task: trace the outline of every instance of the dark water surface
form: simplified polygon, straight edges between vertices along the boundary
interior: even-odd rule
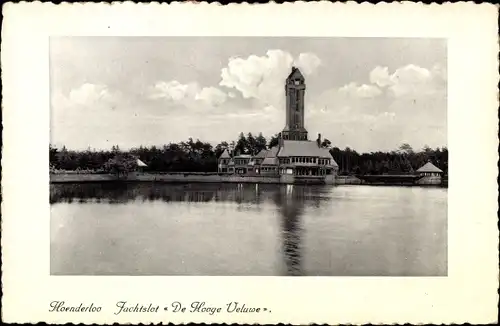
[[[278,275],[362,276],[445,276],[447,272],[447,188],[344,186],[313,186],[249,184],[183,184],[179,185],[151,183],[89,183],[85,184],[51,184],[51,273],[62,275]]]

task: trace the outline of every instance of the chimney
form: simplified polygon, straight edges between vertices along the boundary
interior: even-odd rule
[[[316,141],[317,142],[317,146],[320,147],[321,147],[321,135],[322,134],[318,133],[318,137]]]
[[[285,145],[284,144],[283,138],[281,133],[279,133],[278,138],[278,144],[279,148],[281,148]]]

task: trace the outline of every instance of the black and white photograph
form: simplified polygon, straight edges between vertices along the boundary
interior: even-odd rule
[[[468,3],[425,4],[408,2],[371,4],[308,2],[227,5],[189,1],[180,3],[101,3],[57,4],[30,2],[3,4],[1,57],[2,77],[2,321],[7,323],[90,324],[366,325],[485,324],[498,322],[499,233],[498,228],[498,8],[493,5]]]
[[[74,37],[50,37],[50,270],[52,275],[171,275],[230,276],[447,276],[447,196],[448,164],[447,131],[447,40],[435,38],[239,37]]]

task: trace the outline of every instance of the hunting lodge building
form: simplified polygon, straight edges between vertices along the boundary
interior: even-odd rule
[[[269,149],[265,149],[255,155],[232,155],[226,149],[218,159],[218,173],[236,174],[246,176],[255,176],[259,175],[280,177],[281,181],[286,182],[294,181],[294,179],[308,179],[333,183],[338,170],[338,166],[327,148],[321,148],[321,133],[316,141],[308,140],[308,133],[304,126],[304,100],[306,87],[304,78],[299,69],[294,67],[285,82],[286,110],[286,124],[279,136],[278,145]]]

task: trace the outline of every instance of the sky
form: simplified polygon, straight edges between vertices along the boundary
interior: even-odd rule
[[[115,145],[125,148],[166,144],[186,140],[190,137],[215,144],[237,139],[240,132],[257,134],[261,131],[268,139],[285,127],[285,104],[284,83],[293,66],[299,67],[306,79],[305,126],[312,141],[320,134],[331,141],[332,145],[341,148],[349,147],[360,152],[395,150],[403,143],[408,143],[414,148],[447,146],[447,49],[445,39],[375,38],[208,37],[51,37],[50,46],[51,144],[74,149],[108,149]]]

